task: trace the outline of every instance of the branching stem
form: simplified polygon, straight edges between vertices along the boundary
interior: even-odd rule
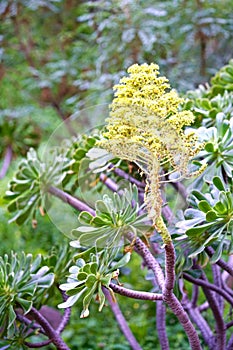
[[[37,322],[37,323],[41,325],[45,332],[48,337],[58,350],[70,350],[69,348],[62,339],[56,330],[54,330],[52,326],[50,324],[45,318],[38,310],[33,307],[32,306],[30,313]]]
[[[192,283],[209,289],[217,293],[223,297],[233,306],[233,298],[223,289],[215,285],[208,282],[208,281],[192,277],[192,276],[186,273],[183,273],[183,277],[188,281]]]
[[[51,186],[50,186],[48,190],[49,193],[59,198],[64,202],[68,204],[79,211],[88,211],[90,214],[95,215],[95,211],[86,204],[77,198],[63,191],[58,188]]]
[[[233,275],[233,268],[227,263],[222,259],[220,259],[215,263],[218,265],[224,270],[228,272],[232,277]],[[211,246],[205,248],[206,253],[211,257],[214,255],[214,250]]]
[[[115,292],[123,296],[124,296],[135,299],[146,300],[154,301],[158,300],[162,300],[163,298],[162,294],[146,292],[142,291],[137,291],[128,289],[113,283],[110,283],[110,288]]]
[[[141,346],[138,343],[131,330],[128,325],[128,324],[123,315],[121,311],[117,302],[113,300],[111,295],[107,288],[103,287],[102,288],[103,292],[105,295],[106,299],[107,299],[112,310],[114,314],[120,328],[125,337],[128,341],[130,345],[133,350],[142,350]]]
[[[177,317],[180,323],[183,327],[188,337],[190,345],[192,350],[201,350],[200,340],[196,331],[187,314],[179,301],[174,294],[173,291],[175,280],[175,252],[174,247],[172,242],[171,242],[165,246],[165,283],[163,291],[163,299]]]
[[[157,301],[156,304],[156,327],[158,334],[161,350],[169,350],[169,343],[166,331],[166,308],[162,301]]]

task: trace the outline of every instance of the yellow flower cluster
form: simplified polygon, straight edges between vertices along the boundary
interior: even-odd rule
[[[114,86],[115,96],[110,107],[110,118],[107,119],[107,132],[104,133],[104,140],[99,144],[119,158],[126,159],[135,162],[143,171],[147,175],[148,183],[148,190],[145,198],[150,216],[155,221],[160,214],[161,206],[161,200],[160,195],[152,192],[159,191],[159,184],[160,178],[159,173],[161,166],[165,166],[168,172],[178,172],[181,176],[185,177],[189,176],[188,165],[189,161],[198,153],[201,147],[194,133],[184,133],[184,126],[190,125],[194,120],[193,114],[189,111],[180,111],[179,106],[183,100],[178,95],[176,91],[171,90],[167,78],[163,77],[159,77],[159,67],[155,64],[134,64],[128,70],[129,76],[121,79],[119,84]]]

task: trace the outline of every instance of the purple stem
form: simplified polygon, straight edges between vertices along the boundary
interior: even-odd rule
[[[137,237],[134,241],[135,250],[142,256],[147,267],[153,271],[156,279],[159,285],[163,292],[163,299],[168,305],[177,317],[184,329],[188,337],[192,350],[202,350],[200,343],[197,333],[189,318],[187,314],[178,300],[173,293],[174,284],[175,280],[175,254],[174,247],[172,243],[165,245],[166,261],[166,277],[164,280],[164,275],[162,270],[160,266],[149,250],[143,242]],[[133,238],[132,235],[128,235],[128,238],[132,241]]]
[[[226,283],[223,282],[223,286],[224,290],[228,292],[228,294],[232,296],[233,298],[233,293],[232,289],[227,286]]]
[[[42,334],[46,334],[45,333],[42,327],[38,324],[22,315],[17,312],[16,311],[16,316],[18,320],[22,323],[27,324],[25,325],[30,325],[30,328],[40,330],[38,331]]]
[[[145,188],[145,184],[142,182],[138,180],[131,176],[127,173],[121,169],[119,168],[114,168],[114,170],[115,174],[116,174],[121,177],[130,182],[133,184],[137,185],[137,187]]]
[[[183,273],[183,277],[188,281],[192,283],[209,289],[221,295],[222,296],[233,306],[233,298],[223,289],[215,285],[210,283],[207,281],[202,279],[194,278],[190,275],[186,273]]]
[[[121,190],[119,191],[119,187],[116,182],[109,178],[104,174],[102,174],[100,175],[100,179],[111,191],[115,192],[119,192],[118,193],[121,194],[124,192]],[[140,202],[144,202],[144,193],[138,191],[138,197]]]
[[[51,186],[50,186],[48,190],[49,193],[59,198],[64,202],[69,204],[71,206],[79,211],[86,211],[93,215],[93,216],[95,215],[95,211],[86,204],[75,197],[74,197],[67,193],[55,187]]]
[[[141,291],[137,291],[128,289],[113,283],[110,283],[110,288],[115,292],[119,294],[130,298],[144,300],[148,300],[153,301],[158,300],[162,300],[163,298],[162,294],[159,294]]]
[[[56,328],[56,332],[60,334],[64,330],[70,319],[71,313],[71,307],[69,307],[65,309],[64,312],[62,319],[57,329]],[[63,301],[65,301],[69,298],[68,297],[65,293],[64,291],[60,292],[62,293]]]
[[[224,321],[222,315],[220,311],[214,295],[212,291],[210,291],[208,287],[204,286],[202,286],[203,291],[205,295],[211,309],[216,323],[216,345],[218,349],[220,349],[224,350],[226,345],[226,330]],[[202,279],[207,282],[207,278],[202,271]]]
[[[218,265],[224,270],[228,272],[232,277],[233,275],[233,268],[227,263],[222,259],[221,258],[215,263]],[[206,253],[211,257],[214,255],[214,250],[211,246],[205,248]]]
[[[48,337],[58,350],[70,350],[69,348],[62,339],[56,330],[54,330],[52,326],[50,324],[46,319],[46,318],[42,316],[42,315],[38,310],[33,307],[32,307],[30,311],[30,315],[32,315],[35,320],[41,325],[45,332]]]
[[[102,287],[103,292],[105,296],[108,301],[111,308],[114,314],[120,328],[125,337],[128,341],[130,345],[133,350],[142,350],[141,346],[138,343],[132,332],[129,327],[121,311],[117,302],[113,300],[111,295],[108,289],[104,287]]]
[[[201,313],[209,309],[209,304],[206,300],[204,303],[199,306],[198,307],[199,312]]]
[[[161,350],[169,350],[169,342],[167,337],[166,328],[166,308],[162,300],[161,302],[160,300],[156,302],[156,327],[160,344],[161,348]]]
[[[221,289],[223,289],[223,285],[221,275],[220,267],[218,265],[214,264],[211,265],[213,275],[213,279],[214,285],[218,286]],[[224,303],[222,296],[218,293],[216,293],[216,299],[218,303],[220,311],[223,313]]]
[[[135,251],[142,257],[147,267],[147,268],[152,270],[155,276],[156,281],[162,291],[165,281],[163,271],[159,264],[150,251],[147,247],[139,237],[136,237],[134,241],[134,235],[130,234],[128,234],[128,236],[129,240],[134,242]]]
[[[111,191],[116,192],[118,191],[119,187],[113,180],[109,178],[104,174],[100,174],[100,179]]]
[[[196,331],[187,314],[179,301],[174,294],[173,291],[175,280],[175,252],[174,247],[172,242],[165,245],[165,284],[163,290],[163,299],[177,317],[180,323],[183,327],[188,337],[190,345],[192,350],[201,350],[200,340]]]
[[[3,179],[5,176],[8,170],[12,160],[13,154],[12,148],[11,145],[8,145],[6,149],[1,170],[0,171],[0,179]]]
[[[166,273],[165,282],[165,290],[173,290],[175,282],[175,252],[174,247],[172,242],[170,243],[165,245],[165,269]]]
[[[191,303],[193,307],[196,307],[198,299],[199,293],[199,289],[198,285],[195,285],[194,283],[192,293],[192,298]]]
[[[104,174],[102,174],[100,175],[100,179],[111,191],[115,192],[119,192],[118,193],[121,194],[124,192],[121,190],[119,191],[119,187],[116,182],[109,178]],[[138,191],[138,198],[140,203],[143,203],[144,201],[144,192]],[[121,169],[116,169],[119,170]],[[125,174],[127,175],[126,172]]]
[[[196,324],[200,331],[206,344],[210,347],[211,349],[215,341],[215,338],[208,324],[205,319],[201,315],[199,310],[196,306],[196,301],[193,305],[193,294],[192,297],[192,301],[189,300],[188,295],[184,287],[183,279],[179,281],[180,289],[180,290],[182,294],[182,304],[184,308],[188,313],[193,322]]]
[[[51,342],[51,340],[47,340],[45,341],[40,342],[36,343],[34,343],[26,342],[25,340],[24,345],[25,345],[29,348],[35,349],[33,348],[39,348],[49,345]]]
[[[198,308],[197,307],[193,307],[191,303],[189,302],[188,301],[185,305],[185,308],[188,312],[190,317],[197,326],[199,329],[205,342],[211,350],[213,347],[215,342],[215,338],[208,324],[204,318],[202,316]]]

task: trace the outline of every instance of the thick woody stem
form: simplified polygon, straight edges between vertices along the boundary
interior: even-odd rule
[[[163,272],[160,266],[149,250],[143,242],[137,237],[134,241],[135,250],[141,255],[148,269],[151,269],[154,273],[156,279],[161,289],[162,289],[163,299],[177,317],[184,329],[188,337],[190,344],[192,350],[202,350],[199,339],[197,333],[188,316],[178,299],[177,299],[173,293],[174,284],[175,280],[175,253],[173,243],[165,245],[166,263],[165,271],[166,275],[165,280]],[[132,240],[132,236],[128,235],[128,239]],[[168,232],[165,236],[169,236]]]
[[[169,343],[166,331],[166,308],[162,301],[157,301],[156,304],[156,327],[158,334],[161,350],[169,350]]]
[[[154,274],[156,281],[160,288],[162,290],[164,286],[165,280],[163,271],[161,267],[150,251],[140,238],[136,237],[135,241],[134,239],[134,235],[129,234],[128,237],[132,242],[134,240],[134,249],[143,259],[147,268],[152,270]]]
[[[188,295],[184,286],[183,280],[180,280],[180,290],[182,294],[182,304],[184,308],[188,313],[191,320],[196,324],[202,335],[205,342],[211,350],[215,342],[215,338],[208,324],[204,318],[202,316],[196,304],[196,299],[197,295],[196,288],[194,291],[194,295],[192,295],[192,300],[190,301],[188,297]],[[194,287],[199,287],[195,285],[194,285]]]
[[[222,259],[220,259],[215,263],[219,266],[224,270],[228,272],[232,277],[233,275],[233,270],[232,266],[231,266]],[[211,257],[214,255],[214,249],[211,247],[206,247],[205,250],[207,254]]]
[[[196,331],[187,314],[177,298],[176,297],[171,291],[167,290],[165,290],[163,294],[164,294],[164,300],[168,305],[173,312],[177,317],[180,323],[183,327],[186,334],[189,340],[190,346],[192,350],[201,350],[202,348],[200,344],[200,341]]]
[[[198,308],[197,307],[193,307],[192,303],[188,302],[189,303],[185,304],[185,308],[189,314],[190,317],[197,326],[200,331],[205,342],[210,349],[212,349],[215,343],[215,337],[212,332],[208,324],[204,318],[202,316]]]
[[[115,284],[114,283],[110,283],[110,288],[115,292],[123,296],[124,296],[135,299],[144,300],[156,301],[157,300],[162,300],[163,298],[162,294],[154,293],[139,291],[131,290]]]
[[[65,309],[64,312],[62,319],[57,329],[56,330],[59,334],[62,333],[68,323],[70,319],[71,313],[71,307],[69,307]],[[62,293],[63,301],[65,301],[69,298],[68,297],[65,293],[64,291],[60,292]]]
[[[213,276],[214,285],[218,286],[221,290],[223,287],[222,278],[220,268],[218,265],[214,264],[211,265]],[[216,299],[218,303],[219,307],[219,311],[220,310],[222,314],[223,312],[224,304],[222,296],[217,293],[216,295]]]
[[[25,345],[29,348],[35,349],[36,348],[41,348],[46,346],[50,344],[51,342],[51,340],[48,340],[40,342],[36,343],[34,343],[26,342],[25,340],[24,345]]]
[[[114,168],[114,173],[128,181],[136,185],[137,185],[137,187],[145,188],[145,183],[142,182],[136,179],[121,169],[119,168]]]
[[[196,307],[198,299],[199,293],[199,289],[198,285],[193,284],[195,285],[193,285],[192,298],[191,302],[193,307]]]
[[[108,289],[104,287],[102,287],[103,292],[105,296],[108,301],[111,308],[114,314],[120,328],[125,337],[128,341],[130,345],[133,350],[142,350],[142,348],[141,347],[137,341],[128,325],[128,324],[123,315],[121,311],[117,302],[113,300],[111,295]]]
[[[196,331],[187,314],[179,301],[174,294],[173,291],[175,280],[175,252],[174,247],[172,242],[171,242],[165,246],[165,283],[163,291],[163,299],[177,317],[180,323],[183,327],[188,337],[190,345],[192,350],[201,350],[200,340]]]
[[[220,311],[214,295],[212,291],[211,291],[205,286],[202,287],[202,288],[213,314],[216,324],[216,345],[218,349],[222,349],[224,350],[226,346],[226,329],[224,321],[222,315]],[[203,272],[202,274],[202,279],[206,281],[207,283],[207,279]]]
[[[64,202],[68,204],[79,211],[86,211],[93,215],[95,215],[95,211],[86,204],[78,199],[79,198],[74,197],[63,191],[55,187],[51,186],[48,188],[48,192],[53,195],[60,199]]]
[[[183,277],[188,281],[192,283],[209,289],[215,292],[223,297],[233,306],[233,298],[223,289],[215,285],[208,282],[208,281],[192,277],[192,276],[186,273],[183,273]]]
[[[30,313],[37,322],[41,325],[45,332],[48,337],[58,350],[70,350],[69,348],[62,339],[56,330],[54,330],[52,326],[50,324],[42,315],[38,310],[33,307],[32,306]]]

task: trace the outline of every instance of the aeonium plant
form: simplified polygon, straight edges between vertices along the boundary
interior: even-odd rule
[[[162,198],[160,190],[160,185],[165,177],[176,172],[179,178],[197,175],[204,170],[205,164],[196,172],[192,173],[189,168],[189,164],[192,158],[198,153],[202,146],[198,141],[194,132],[184,133],[184,126],[189,125],[195,120],[192,113],[188,111],[179,111],[179,105],[182,100],[175,91],[171,90],[166,78],[158,76],[158,66],[154,64],[149,65],[144,64],[131,66],[128,71],[130,76],[121,79],[120,84],[115,87],[115,97],[110,107],[110,116],[107,120],[107,131],[103,133],[103,138],[96,144],[112,153],[115,157],[136,163],[139,168],[146,176],[145,202],[149,216],[154,226],[161,236],[164,244],[166,257],[165,277],[160,282],[163,298],[176,314],[187,333],[192,348],[199,349],[200,343],[196,331],[186,317],[185,312],[173,293],[175,254],[171,236],[164,222],[161,214],[162,204]]]
[[[113,299],[115,299],[114,293],[110,287],[111,280],[118,278],[119,272],[119,268],[127,264],[130,258],[130,252],[126,253],[119,261],[113,263],[119,249],[108,249],[93,253],[88,256],[87,262],[82,258],[76,259],[76,264],[69,269],[70,274],[68,278],[67,283],[60,285],[60,289],[66,292],[69,297],[66,301],[58,306],[60,308],[66,308],[72,306],[81,296],[83,300],[83,309],[79,318],[84,318],[89,316],[89,306],[94,294],[96,294],[99,302],[99,311],[101,311],[105,302],[105,295],[102,289],[104,287],[110,291]]]
[[[154,64],[135,65],[129,68],[129,75],[123,78],[115,88],[115,94],[105,128],[95,136],[85,136],[73,144],[68,141],[63,160],[59,157],[58,148],[53,161],[46,164],[31,150],[28,159],[21,164],[15,178],[10,184],[9,209],[16,214],[16,222],[21,225],[26,219],[35,218],[35,210],[44,202],[39,200],[41,194],[51,201],[54,195],[74,209],[76,214],[76,225],[70,234],[72,240],[70,244],[76,253],[66,261],[67,281],[63,280],[64,266],[58,269],[63,271],[61,281],[56,275],[56,282],[60,287],[64,299],[58,308],[65,309],[64,316],[72,308],[82,305],[81,318],[87,317],[94,298],[99,304],[99,311],[108,302],[121,329],[133,350],[141,349],[126,321],[117,302],[117,294],[132,298],[156,302],[156,321],[157,333],[161,349],[169,350],[169,341],[166,329],[166,306],[176,317],[186,333],[191,350],[200,350],[204,348],[230,350],[233,345],[233,338],[229,331],[233,324],[230,311],[233,306],[232,292],[228,284],[229,276],[233,276],[233,269],[226,259],[232,251],[232,189],[230,185],[231,121],[226,122],[216,117],[218,125],[212,129],[215,140],[199,140],[196,130],[190,128],[195,119],[193,113],[180,107],[184,100],[169,86],[167,78],[159,76],[159,67]],[[150,270],[153,287],[153,292],[128,288],[120,283],[122,268],[133,254],[138,254],[142,260],[142,266]],[[189,184],[194,176],[199,176],[202,186],[191,193],[181,222],[171,232],[171,216],[176,221],[176,212],[172,213],[173,203],[166,203],[164,188],[176,190],[174,196],[178,195],[186,201],[189,189],[178,181],[188,178]],[[81,198],[81,183],[85,183],[85,177],[76,173],[82,168],[95,175],[90,185],[98,188],[98,199],[87,203],[83,198],[93,195],[91,191]],[[68,349],[57,339],[54,344],[60,349]],[[30,190],[35,191],[37,201],[33,205]],[[208,168],[210,164],[215,164],[212,179]],[[27,208],[32,204],[33,210],[24,212],[23,201]],[[220,150],[223,157],[219,158],[218,145],[224,145]],[[50,328],[49,338],[53,339],[54,335]],[[208,302],[203,304],[203,294]],[[209,309],[208,316],[203,311]],[[177,243],[177,237],[182,239]]]
[[[1,303],[0,314],[0,323],[1,333],[5,333],[8,337],[13,335],[15,330],[16,313],[15,308],[17,307],[22,309],[24,314],[29,313],[32,307],[35,302],[39,303],[39,297],[41,293],[38,292],[48,288],[53,284],[54,278],[54,274],[50,272],[48,266],[42,266],[42,259],[40,255],[33,261],[31,254],[26,255],[22,252],[21,256],[12,252],[10,256],[6,255],[4,257],[0,257],[0,299]]]

